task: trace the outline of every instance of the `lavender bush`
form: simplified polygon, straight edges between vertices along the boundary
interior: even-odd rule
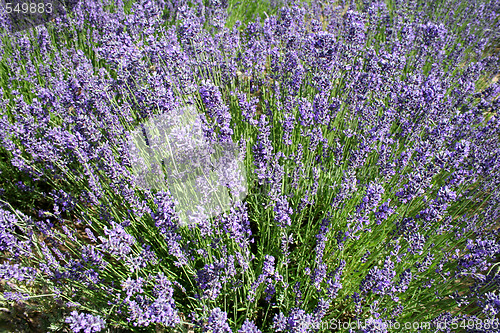
[[[412,330],[423,332],[492,332],[498,329],[500,277],[498,273],[500,194],[499,58],[496,52],[499,1],[365,1],[357,3],[269,3],[277,12],[243,24],[227,13],[238,6],[224,1],[140,0],[135,2],[88,0],[77,3],[72,12],[28,31],[11,32],[7,16],[2,16],[0,147],[0,232],[2,308],[10,317],[25,308],[42,312],[48,322],[26,330],[92,332],[116,329],[131,331],[260,332],[393,332],[397,323],[427,323]],[[190,223],[183,223],[166,161],[156,163],[155,186],[145,186],[132,141],[154,119],[169,119],[183,109],[195,109],[196,126],[176,131],[180,157],[195,164],[214,153],[209,147],[233,147],[218,154],[240,162],[226,164],[214,181],[228,192],[215,215],[205,209],[215,190],[202,181],[192,180],[196,200],[188,212]],[[198,137],[204,149],[179,149]],[[159,144],[146,134],[143,147]]]

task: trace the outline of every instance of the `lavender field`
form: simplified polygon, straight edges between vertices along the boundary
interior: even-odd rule
[[[432,332],[500,332],[500,46],[500,0],[260,1],[206,0],[100,0],[60,1],[69,7],[54,15],[15,23],[7,0],[0,3],[0,310],[0,332],[172,332],[181,333]],[[36,0],[45,11],[50,1]]]

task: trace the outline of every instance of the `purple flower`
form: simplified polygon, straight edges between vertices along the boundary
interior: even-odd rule
[[[88,237],[92,242],[97,243],[97,239],[93,233],[91,229],[87,228],[85,228],[85,231]]]
[[[1,41],[0,53],[8,71],[0,97],[0,144],[10,158],[0,176],[10,178],[10,167],[23,178],[14,181],[11,188],[30,196],[53,197],[39,215],[18,219],[16,215],[0,209],[0,250],[11,259],[0,264],[0,278],[15,284],[44,277],[61,286],[55,294],[85,308],[101,307],[114,323],[127,319],[134,326],[175,326],[188,308],[194,310],[193,320],[205,319],[204,331],[230,331],[226,314],[220,310],[222,289],[230,302],[246,293],[250,300],[272,302],[266,322],[245,320],[239,333],[256,333],[274,321],[274,332],[313,332],[331,306],[341,305],[368,321],[364,331],[385,331],[380,321],[407,315],[411,309],[397,303],[411,290],[419,300],[432,300],[434,285],[464,277],[474,281],[468,293],[447,295],[461,305],[477,300],[483,316],[499,316],[498,294],[485,292],[498,285],[498,276],[488,273],[500,251],[495,223],[499,220],[500,154],[498,107],[499,82],[476,90],[485,73],[496,73],[500,57],[487,55],[490,41],[497,37],[498,2],[459,1],[456,6],[435,8],[432,2],[393,1],[390,9],[382,2],[342,3],[289,4],[264,20],[227,30],[227,0],[187,1],[139,0],[129,9],[119,0],[110,12],[104,2],[80,0],[71,16],[55,17],[52,37],[45,27],[35,28],[32,38],[22,33]],[[247,202],[212,214],[198,205],[190,217],[201,223],[179,227],[180,214],[168,192],[137,189],[131,169],[133,158],[124,139],[128,130],[159,114],[170,114],[186,103],[204,110],[199,130],[213,143],[228,141],[236,134],[252,143],[252,154],[245,155],[246,167],[254,165],[256,183]],[[231,201],[240,196],[242,188],[227,166],[218,184],[230,190]],[[265,231],[267,222],[282,230],[272,249],[259,248],[266,235],[251,235]],[[98,317],[73,312],[68,319],[74,330],[92,330],[87,324]],[[64,41],[67,29],[91,42],[85,52]],[[9,183],[2,180],[2,199],[16,207]],[[344,252],[353,257],[332,271],[331,263]],[[174,297],[173,285],[161,271],[183,283]],[[22,302],[26,295],[7,291],[5,298]],[[201,297],[210,308],[200,309],[189,296]],[[27,264],[25,256],[37,257],[36,269]],[[200,192],[210,193],[209,183],[199,183]],[[385,247],[372,236],[387,235]],[[297,263],[305,249],[309,262]],[[9,27],[6,18],[0,16],[0,26]],[[281,304],[288,306],[286,314],[275,307]],[[277,272],[287,268],[287,281]],[[155,138],[148,137],[146,146],[154,146]],[[442,18],[443,9],[455,12]],[[235,324],[243,321],[238,310]],[[262,253],[257,263],[252,253]],[[76,221],[76,229],[65,220]],[[338,294],[353,295],[341,300]]]
[[[224,270],[224,263],[215,263],[213,264],[208,264],[202,269],[198,270],[196,280],[199,286],[203,291],[203,297],[213,300],[217,298],[222,290],[222,285],[221,276]]]
[[[35,278],[36,272],[34,268],[30,267],[23,267],[18,264],[0,264],[0,279],[8,280],[13,279],[20,281],[31,280]]]
[[[275,220],[280,228],[283,228],[287,226],[290,226],[292,222],[291,220],[291,216],[293,213],[293,209],[290,207],[286,196],[282,196],[280,197],[279,197],[275,204],[274,210],[275,214]]]
[[[155,252],[149,249],[152,247],[149,245],[144,245],[145,248],[136,256],[132,257],[133,256],[127,256],[126,261],[132,273],[146,267],[149,265],[154,266],[158,264],[158,259]]]
[[[489,318],[493,318],[499,314],[500,312],[500,296],[494,292],[489,292],[484,295],[484,300],[482,301],[478,301],[478,305],[482,308],[482,312],[488,316]]]
[[[319,290],[321,289],[320,286],[322,282],[326,277],[327,273],[327,265],[325,264],[319,264],[317,268],[315,270],[314,275],[312,278],[312,284],[317,288],[315,289]]]
[[[59,207],[62,207],[62,212],[69,211],[73,210],[73,209],[75,205],[75,199],[69,194],[62,190],[58,190],[60,191],[53,191],[52,196],[53,194],[55,205]]]
[[[250,223],[248,219],[248,210],[246,205],[240,202],[236,202],[238,203],[233,204],[228,212],[223,214],[223,227],[226,231],[235,241],[242,249],[246,247],[251,243],[253,243],[253,238],[251,238],[252,232],[250,228]]]
[[[274,257],[270,255],[266,255],[265,258],[265,262],[264,260],[262,271],[266,276],[270,276],[274,275],[275,271],[275,266],[274,268],[275,263],[275,259]]]
[[[0,251],[7,251],[11,252],[14,257],[16,257],[22,254],[26,255],[26,252],[29,251],[29,241],[23,241],[19,240],[17,234],[20,232],[15,230],[19,230],[18,224],[20,225],[16,216],[10,212],[2,209],[0,209]]]
[[[344,31],[346,34],[345,40],[350,43],[358,47],[362,47],[366,40],[366,33],[367,31],[364,14],[362,13],[349,10],[344,17]]]
[[[313,111],[313,104],[306,99],[305,98],[301,98],[298,103],[298,109],[300,116],[300,121],[301,125],[306,127],[309,126],[313,125],[313,123],[315,115]]]
[[[105,328],[106,322],[99,316],[95,316],[90,314],[80,313],[79,314],[76,310],[71,312],[70,316],[65,319],[65,322],[70,324],[70,328],[76,333],[81,332],[87,333],[98,332]]]
[[[425,272],[432,264],[434,259],[434,255],[432,253],[428,253],[422,261],[423,262],[419,262],[415,263],[415,267],[417,268],[419,273]]]
[[[406,237],[405,237],[408,242],[409,246],[408,251],[412,253],[413,254],[417,254],[422,255],[426,240],[425,236],[424,236],[417,232],[412,232]]]
[[[371,211],[375,211],[376,208],[381,200],[382,195],[385,191],[382,185],[372,182],[368,185],[368,186],[366,195],[363,197],[361,206],[366,210]]]
[[[155,282],[153,290],[153,301],[145,296],[141,295],[137,296],[128,302],[129,312],[129,321],[134,323],[134,326],[147,326],[158,323],[168,327],[175,327],[180,321],[180,317],[179,317],[173,296],[174,291],[171,283],[162,272],[155,277]]]
[[[290,253],[290,245],[294,243],[293,234],[291,234],[287,236],[284,232],[281,237],[281,253],[283,254],[284,260],[284,265],[288,265],[290,262],[290,257],[289,259]]]
[[[316,319],[313,314],[307,314],[303,309],[297,308],[293,308],[290,312],[289,316],[287,317],[282,313],[277,314],[273,319],[273,328],[276,332],[299,333],[306,333],[311,331],[318,323]]]
[[[131,279],[130,277],[126,280],[122,282],[122,287],[126,292],[127,296],[126,300],[130,299],[130,298],[136,294],[139,294],[144,292],[143,288],[144,280],[143,278]]]
[[[111,254],[121,258],[123,258],[129,254],[132,250],[131,246],[136,243],[134,237],[127,233],[121,225],[114,222],[112,222],[112,229],[108,229],[107,227],[104,227],[104,232],[108,237],[104,237],[100,236],[99,239],[101,240],[103,248]]]
[[[30,295],[26,293],[14,292],[3,292],[3,297],[7,300],[13,301],[17,303],[23,303],[21,302],[27,300],[31,297],[28,296]]]
[[[238,331],[238,333],[262,333],[253,322],[248,319],[247,318],[241,327]]]
[[[276,271],[275,264],[275,258],[270,255],[265,255],[262,269],[262,273],[258,276],[257,280],[253,283],[250,289],[248,297],[249,300],[254,300],[256,292],[258,288],[262,283],[266,282],[266,287],[264,293],[267,294],[266,301],[270,301],[276,290],[275,284],[278,282],[283,282],[283,277]]]
[[[227,314],[219,308],[214,308],[211,312],[207,320],[206,324],[203,325],[203,332],[220,333],[231,333],[232,331],[227,322]]]
[[[255,173],[258,174],[259,184],[263,184],[264,179],[269,178],[269,161],[271,161],[273,148],[271,140],[271,127],[265,115],[261,115],[259,122],[259,126],[260,130],[258,135],[257,142],[253,147],[254,157],[254,164],[256,167]]]
[[[228,108],[225,104],[222,98],[219,88],[215,86],[210,82],[206,82],[205,84],[200,87],[199,91],[201,98],[207,109],[209,117],[213,119],[220,128],[219,137],[222,142],[230,142],[233,131],[230,126],[231,119],[231,115]]]
[[[383,295],[391,293],[393,289],[393,280],[397,273],[394,270],[394,264],[391,260],[387,258],[384,263],[384,267],[380,269],[377,266],[371,269],[370,270],[361,283],[360,288],[361,292],[371,292]]]
[[[438,48],[443,41],[443,39],[447,32],[447,30],[442,23],[438,25],[432,22],[427,22],[426,24],[421,26],[423,44],[426,46],[430,46]]]
[[[104,260],[103,256],[104,257],[103,253],[96,247],[91,245],[86,245],[81,248],[81,256],[84,262],[97,267],[99,269],[103,269],[109,264]]]
[[[468,239],[466,247],[468,251],[459,261],[460,266],[466,269],[472,269],[472,271],[487,269],[488,265],[488,258],[494,258],[500,251],[500,244],[496,241],[492,239],[475,239],[477,240]]]
[[[178,233],[179,226],[175,209],[175,204],[172,198],[168,192],[159,191],[155,195],[154,201],[158,207],[156,211],[151,214],[157,227],[164,238],[168,245],[169,253],[177,258],[178,262],[178,265],[186,265],[188,260],[184,250],[181,245],[182,236]]]
[[[296,125],[296,121],[295,116],[292,111],[293,109],[294,100],[290,99],[286,101],[285,108],[283,111],[283,119],[281,123],[283,127],[284,134],[283,137],[283,141],[286,145],[290,145],[292,144],[292,140],[291,139],[293,131]]]
[[[252,125],[257,125],[257,120],[254,119],[256,115],[259,99],[255,97],[252,97],[248,102],[246,95],[242,93],[238,93],[238,95],[239,105],[241,109],[242,115],[247,122]]]
[[[392,199],[388,199],[387,202],[385,202],[380,205],[375,213],[375,215],[377,219],[377,225],[380,225],[383,221],[388,219],[391,215],[395,213],[396,210],[389,205],[391,200]]]
[[[398,292],[404,292],[407,290],[410,283],[413,277],[411,271],[409,268],[407,269],[401,273],[398,283],[396,283],[395,290]]]

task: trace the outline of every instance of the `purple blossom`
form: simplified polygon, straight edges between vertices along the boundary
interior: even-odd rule
[[[408,242],[409,246],[408,251],[412,253],[413,254],[417,254],[422,255],[426,240],[425,236],[424,236],[417,232],[411,232],[406,238]]]
[[[258,136],[257,143],[253,146],[254,158],[254,163],[257,169],[255,171],[258,177],[260,185],[263,184],[264,179],[268,178],[269,172],[269,161],[271,160],[273,149],[274,149],[271,142],[271,127],[267,118],[265,115],[261,115],[259,120],[258,125],[261,129]]]
[[[326,278],[327,274],[327,265],[325,264],[319,264],[317,268],[315,270],[314,274],[312,278],[312,282],[315,287],[319,290],[321,289],[320,286],[324,279]]]
[[[158,323],[168,327],[174,327],[181,322],[173,297],[174,290],[173,289],[172,284],[162,272],[155,277],[153,293],[154,301],[142,295],[137,296],[128,302],[129,312],[129,316],[128,320],[134,324],[134,326],[147,326]]]
[[[70,316],[65,319],[65,322],[70,324],[70,327],[75,333],[82,332],[86,333],[99,332],[104,329],[106,324],[104,319],[99,316],[95,316],[90,314],[80,313],[79,314],[76,310],[71,312]]]
[[[479,239],[475,240],[469,239],[468,238],[466,247],[468,251],[464,256],[459,262],[463,268],[471,268],[474,270],[472,271],[485,269],[488,265],[487,262],[488,258],[491,258],[500,253],[500,244],[494,240],[490,239]]]
[[[253,322],[248,319],[247,318],[241,327],[238,331],[238,333],[262,333],[261,330],[258,329],[254,322]]]
[[[203,332],[222,333],[231,333],[232,331],[227,322],[227,314],[219,308],[214,308],[211,312],[207,320],[207,323],[203,325]]]
[[[274,275],[275,271],[275,266],[274,268],[275,263],[275,259],[274,257],[270,255],[266,255],[265,258],[265,262],[264,260],[262,271],[266,276],[270,276]]]
[[[122,258],[128,255],[132,250],[131,246],[136,243],[134,237],[127,233],[123,227],[113,221],[112,225],[112,229],[104,228],[104,232],[108,237],[104,237],[100,236],[99,239],[101,240],[103,248],[111,254]]]
[[[213,118],[216,122],[216,123],[220,128],[220,139],[223,141],[227,141],[231,140],[231,135],[234,133],[230,126],[231,118],[229,111],[229,109],[225,104],[222,98],[219,88],[215,86],[210,82],[206,82],[205,84],[200,87],[199,91],[201,98],[207,109],[209,117]]]
[[[18,281],[33,280],[36,274],[35,268],[29,267],[24,267],[17,264],[0,264],[0,279],[7,280],[14,279]]]
[[[130,298],[136,294],[140,294],[144,292],[143,287],[142,289],[144,282],[145,282],[143,278],[131,279],[130,277],[126,280],[122,282],[122,287],[126,292],[127,296],[126,300],[130,299]]]
[[[248,210],[246,205],[239,202],[231,206],[229,213],[224,213],[223,227],[228,233],[242,249],[246,247],[251,243],[253,243],[253,239],[251,238],[252,232],[250,228],[250,224],[248,218]]]
[[[394,278],[396,276],[396,272],[394,270],[394,263],[390,259],[386,259],[384,263],[384,267],[382,268],[375,267],[371,269],[361,283],[360,288],[361,292],[372,292],[376,294],[383,294],[381,295],[389,294],[393,290]]]
[[[265,255],[265,256],[262,268],[262,272],[258,277],[256,281],[254,281],[250,289],[248,297],[249,300],[254,300],[258,288],[264,281],[266,286],[264,292],[266,295],[266,301],[270,301],[276,291],[276,284],[279,282],[283,282],[283,277],[276,271],[275,262],[275,258],[270,255]]]
[[[287,317],[282,313],[277,314],[273,319],[273,329],[277,332],[288,332],[305,333],[310,331],[313,327],[317,325],[317,322],[313,314],[308,314],[303,310],[299,308],[293,308],[290,312],[289,316]]]
[[[18,237],[20,236],[16,230],[19,230],[19,223],[18,219],[15,215],[8,211],[0,209],[0,251],[8,251],[12,253],[12,255],[16,257],[22,254],[26,255],[26,251],[29,251],[29,241],[21,241]]]
[[[85,231],[88,237],[92,242],[97,243],[97,239],[93,233],[89,228],[85,228]]]
[[[411,269],[407,269],[401,273],[400,276],[398,283],[396,283],[395,290],[398,292],[405,292],[408,288],[411,281],[413,277],[412,272],[411,274]]]
[[[483,301],[479,301],[478,304],[482,309],[482,312],[486,314],[489,318],[494,318],[499,312],[500,314],[500,297],[494,292],[487,292],[489,293],[485,293]]]
[[[340,263],[339,267],[333,272],[329,273],[327,276],[326,282],[327,286],[327,295],[330,300],[334,300],[337,296],[339,291],[343,286],[341,282],[341,279],[346,263],[343,259]]]
[[[392,199],[388,199],[388,201],[383,203],[380,205],[375,213],[376,219],[377,217],[377,222],[375,222],[379,225],[383,222],[381,221],[387,220],[390,216],[394,214],[396,210],[392,207],[389,205],[391,200]]]
[[[291,139],[292,133],[295,127],[295,116],[289,112],[288,112],[284,114],[284,119],[282,122],[282,124],[284,132],[283,142],[287,145],[291,145],[292,144],[292,140]]]
[[[91,245],[86,245],[88,246],[83,246],[81,249],[81,256],[83,260],[83,261],[100,269],[104,269],[108,264],[104,259],[104,256],[102,252],[96,247]]]
[[[179,266],[187,264],[187,258],[185,252],[181,246],[180,241],[181,243],[182,237],[178,231],[179,227],[177,217],[175,210],[175,204],[169,193],[165,192],[158,192],[155,196],[154,201],[158,207],[156,211],[151,214],[155,222],[156,226],[164,237],[169,249],[169,253],[177,258]]]
[[[140,252],[138,256],[132,257],[130,256],[125,259],[129,267],[131,272],[134,272],[144,268],[149,265],[153,266],[158,264],[158,259],[155,252],[149,249],[152,247],[147,244],[144,249]]]
[[[363,209],[371,211],[375,211],[376,208],[381,200],[382,195],[385,191],[382,185],[373,182],[368,185],[368,186],[366,195],[363,197],[362,202],[360,206],[364,208]]]
[[[222,290],[222,282],[221,280],[224,269],[224,263],[215,263],[213,264],[208,264],[202,269],[198,270],[196,280],[199,286],[203,291],[203,297],[213,300],[217,298]]]
[[[6,300],[13,301],[17,303],[23,303],[23,301],[29,300],[30,297],[29,294],[25,293],[17,292],[3,292],[3,296]]]
[[[258,98],[254,97],[250,98],[250,100],[247,100],[247,96],[242,93],[238,93],[238,95],[239,105],[241,109],[242,115],[246,121],[252,125],[257,125],[257,120],[254,119],[256,115],[258,102],[259,102]]]
[[[281,196],[276,202],[274,209],[275,214],[275,220],[280,228],[283,228],[287,226],[290,226],[292,222],[291,220],[291,216],[293,213],[293,209],[290,207],[287,199],[286,196]]]

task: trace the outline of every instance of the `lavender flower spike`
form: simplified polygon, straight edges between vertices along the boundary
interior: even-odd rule
[[[82,332],[87,333],[99,332],[105,328],[105,321],[99,316],[94,316],[90,314],[79,313],[75,310],[75,311],[71,312],[70,316],[65,319],[65,322],[70,324],[70,328],[76,333]]]

